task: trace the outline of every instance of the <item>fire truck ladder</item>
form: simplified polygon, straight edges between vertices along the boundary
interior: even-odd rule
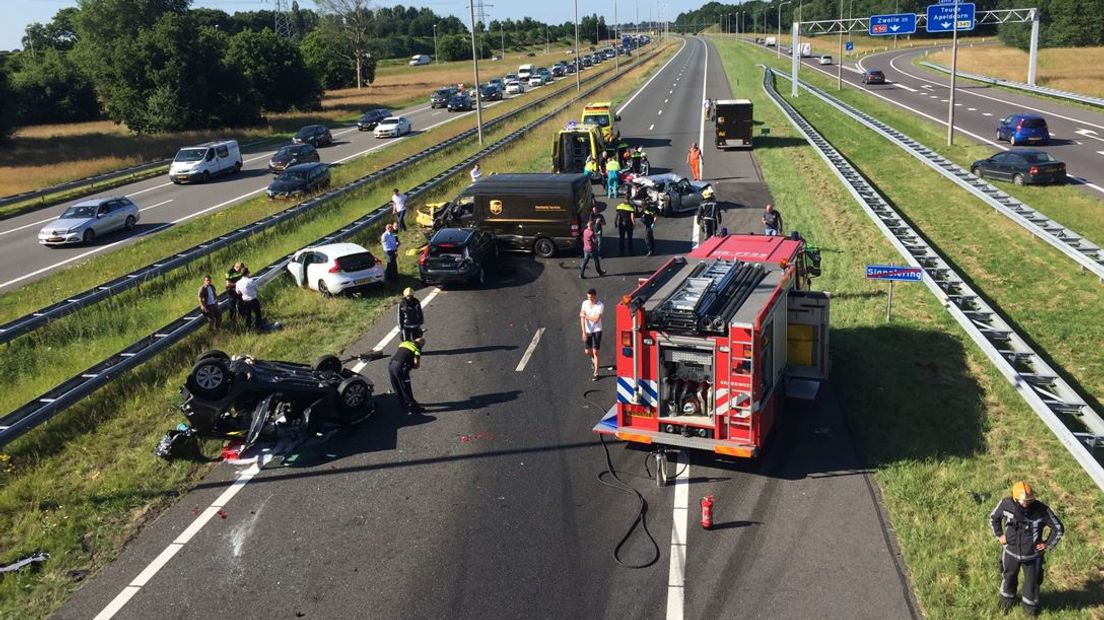
[[[925,272],[924,283],[1054,434],[1100,489],[1104,491],[1104,469],[1091,450],[1104,445],[1104,421],[1052,367],[975,291],[950,266],[887,202],[864,177],[775,90],[772,70],[765,68],[763,89],[801,134],[808,140],[879,229],[910,265],[921,268]],[[1063,417],[1080,423],[1088,432],[1073,431],[1063,421]]]
[[[972,194],[1038,238],[1046,242],[1079,264],[1082,270],[1089,270],[1104,282],[1104,249],[1080,235],[947,159],[928,147],[892,127],[828,94],[820,89],[799,81],[800,86],[829,105],[869,128]],[[782,77],[789,79],[788,75],[778,73]]]
[[[692,332],[703,331],[722,333],[727,325],[727,319],[743,302],[766,273],[761,265],[732,260],[717,259],[697,265],[691,275],[660,303],[654,314],[655,320],[666,328]]]

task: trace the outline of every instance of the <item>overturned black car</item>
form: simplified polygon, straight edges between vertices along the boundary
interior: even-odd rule
[[[351,425],[366,419],[374,412],[373,385],[371,381],[343,365],[343,360],[331,355],[322,356],[311,365],[279,361],[265,361],[246,356],[230,357],[222,351],[213,350],[200,354],[180,392],[184,398],[180,407],[196,435],[215,438],[244,438],[249,446],[265,431],[275,425],[301,424],[308,431],[317,432],[327,425]],[[351,359],[369,361],[384,357],[382,351]]]

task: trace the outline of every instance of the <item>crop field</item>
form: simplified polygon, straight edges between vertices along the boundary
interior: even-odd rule
[[[997,616],[997,546],[988,529],[987,514],[1015,480],[1030,479],[1067,524],[1067,538],[1048,557],[1043,603],[1050,618],[1104,618],[1104,497],[1048,430],[924,287],[897,287],[892,323],[885,320],[885,288],[864,280],[863,265],[901,259],[817,156],[758,87],[747,91],[769,136],[757,137],[756,154],[777,203],[791,225],[824,249],[824,274],[816,286],[833,292],[832,379],[869,466],[874,470],[917,597],[926,617],[971,619]],[[794,104],[957,269],[1050,357],[1049,361],[1086,394],[1099,412],[1104,376],[1098,346],[1104,332],[1083,319],[1104,303],[1104,291],[1095,279],[1080,273],[1063,257],[936,174],[918,166],[910,156],[805,93]],[[941,129],[915,120],[853,89],[846,89],[841,97],[931,146],[940,146]],[[762,76],[754,63],[771,62],[771,55],[744,43],[717,41],[729,75],[744,84],[760,84]],[[955,161],[971,157],[976,146],[957,145],[950,154]],[[1033,205],[1047,200],[1039,193],[1024,198]],[[1100,239],[1101,228],[1083,231]]]
[[[1079,47],[1075,48],[1042,48],[1038,52],[1037,85],[1055,88],[1104,98],[1104,47]],[[959,70],[1022,82],[1027,82],[1028,52],[1001,45],[988,45],[975,47],[960,48],[957,61]],[[930,53],[928,60],[949,67],[951,63],[951,49],[941,49]]]
[[[68,573],[73,570],[95,571],[109,563],[123,547],[157,512],[183,494],[209,470],[211,464],[161,461],[151,454],[159,436],[178,422],[178,390],[196,353],[213,347],[232,352],[248,351],[261,358],[311,359],[324,352],[340,352],[358,339],[362,327],[378,319],[405,286],[414,285],[415,256],[400,251],[401,282],[360,298],[324,299],[281,278],[261,291],[266,312],[285,327],[276,334],[241,333],[233,329],[199,332],[12,445],[0,457],[0,548],[16,551],[46,549],[52,554],[49,563],[38,573],[21,573],[0,581],[0,617],[42,618],[51,615],[77,585]],[[27,345],[44,354],[77,336],[83,339],[79,367],[190,308],[196,281],[206,272],[218,273],[236,259],[257,267],[385,203],[393,186],[407,187],[444,169],[479,147],[469,143],[375,185],[358,195],[174,273],[130,297],[62,319],[56,327],[64,330]],[[481,162],[485,171],[534,171],[548,169],[550,140],[522,140]],[[628,72],[624,79],[595,93],[595,97],[619,101],[672,54],[674,46],[652,63]],[[570,109],[536,131],[542,138],[579,112]],[[226,216],[259,216],[252,203],[226,210]],[[404,247],[418,247],[422,233],[413,229],[401,236]],[[352,241],[376,248],[379,231],[375,229]],[[445,196],[464,183],[462,178],[438,193]],[[486,138],[504,135],[510,129],[501,127]],[[529,120],[541,114],[540,107],[526,113]],[[12,351],[5,359],[25,357]],[[32,380],[24,374],[22,382],[26,388]]]

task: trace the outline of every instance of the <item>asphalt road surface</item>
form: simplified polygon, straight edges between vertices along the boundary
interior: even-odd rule
[[[1096,198],[1104,198],[1104,113],[1064,104],[1059,101],[1006,91],[995,87],[958,79],[955,91],[955,128],[960,140],[962,135],[995,148],[994,152],[1013,148],[1009,143],[996,141],[996,131],[1000,120],[1014,113],[1038,113],[1046,119],[1052,137],[1048,146],[1022,145],[1014,148],[1037,148],[1048,152],[1065,163],[1072,181]],[[853,64],[844,64],[843,80],[855,87],[865,89],[872,95],[946,127],[949,98],[950,76],[942,74],[934,74],[912,65],[913,58],[924,54],[925,50],[910,49],[893,51],[869,56]],[[880,68],[885,73],[888,83],[883,85],[863,85],[861,81],[862,71]],[[803,69],[810,68],[835,78],[838,74],[836,66],[820,66],[814,57],[803,59]]]
[[[141,220],[132,232],[118,231],[96,239],[90,247],[80,245],[57,247],[40,246],[37,233],[47,223],[57,218],[72,202],[35,211],[0,221],[0,291],[11,290],[35,279],[47,276],[72,264],[112,250],[135,239],[157,233],[172,226],[237,204],[264,193],[272,178],[266,166],[276,148],[266,146],[253,150],[243,150],[244,168],[239,174],[217,177],[206,184],[174,185],[165,174],[95,194],[86,198],[127,195],[140,207]],[[471,116],[474,112],[451,113],[442,108],[431,109],[428,103],[394,112],[411,120],[414,132],[398,138],[376,139],[371,131],[359,132],[355,126],[330,128],[336,143],[319,148],[321,162],[338,164],[382,149],[396,142],[427,131],[453,119]],[[520,97],[544,97],[548,88],[535,88]],[[484,108],[494,107],[499,102],[489,102]]]
[[[429,340],[422,368],[414,373],[414,391],[428,415],[407,418],[387,392],[386,361],[373,362],[363,371],[377,383],[379,412],[354,431],[298,454],[299,467],[247,471],[234,486],[235,469],[224,464],[145,529],[104,573],[88,580],[57,618],[303,617],[308,618],[906,618],[916,616],[868,475],[860,468],[842,415],[829,388],[815,405],[790,410],[760,462],[736,462],[700,455],[671,464],[684,482],[661,489],[644,476],[645,452],[616,442],[609,445],[613,466],[648,502],[647,522],[658,546],[658,560],[642,569],[624,568],[611,553],[638,513],[636,498],[599,484],[595,476],[606,469],[604,448],[590,429],[615,399],[614,376],[591,382],[589,361],[582,352],[577,315],[586,287],[595,286],[608,305],[605,331],[612,334],[614,301],[668,258],[691,248],[692,217],[661,218],[657,231],[659,256],[645,257],[639,237],[636,257],[617,258],[614,239],[605,240],[607,277],[579,280],[579,257],[511,257],[483,289],[422,290]],[[708,134],[701,118],[703,93],[719,98],[731,93],[718,58],[700,39],[693,38],[621,112],[623,137],[646,145],[654,168],[686,173],[686,148]],[[705,149],[705,178],[726,178],[719,192],[730,230],[757,230],[765,191],[748,152],[720,153],[708,145]],[[396,348],[391,313],[352,349]],[[639,529],[621,552],[625,563],[646,563],[654,551]],[[698,499],[715,494],[717,527],[709,532],[698,527]],[[691,510],[675,509],[677,488]],[[602,363],[612,364],[609,339]]]

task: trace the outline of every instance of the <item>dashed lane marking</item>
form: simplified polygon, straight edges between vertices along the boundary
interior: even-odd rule
[[[653,124],[649,126],[648,130],[651,131],[654,129],[654,124]]]
[[[546,328],[542,327],[536,331],[532,340],[522,357],[516,369],[517,373],[523,371],[535,350]]]

